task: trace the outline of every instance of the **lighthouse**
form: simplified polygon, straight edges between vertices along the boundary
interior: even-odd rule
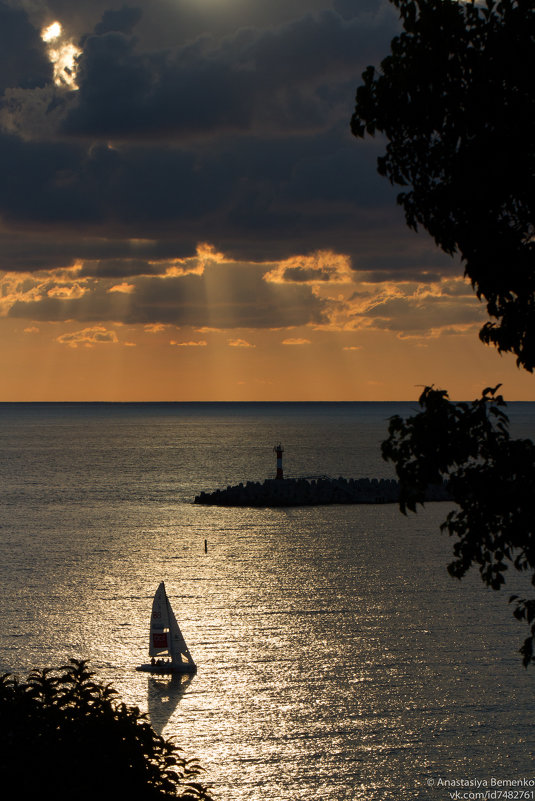
[[[273,450],[277,456],[277,462],[276,479],[283,479],[282,455],[284,450],[280,442],[278,445],[274,446]]]

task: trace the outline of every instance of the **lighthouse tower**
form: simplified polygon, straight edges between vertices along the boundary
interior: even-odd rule
[[[283,479],[282,455],[284,450],[280,443],[278,445],[274,446],[273,450],[277,456],[277,462],[276,479]]]

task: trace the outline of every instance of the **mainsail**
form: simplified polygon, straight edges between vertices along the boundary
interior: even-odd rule
[[[150,628],[149,653],[150,657],[161,656],[169,656],[173,666],[182,667],[189,665],[194,668],[195,664],[184,639],[166,594],[164,582],[161,582],[155,594],[152,608]]]
[[[149,653],[150,657],[159,655],[163,653],[169,655],[169,625],[168,600],[166,595],[164,582],[161,582],[155,594],[153,602],[150,625],[149,646]]]

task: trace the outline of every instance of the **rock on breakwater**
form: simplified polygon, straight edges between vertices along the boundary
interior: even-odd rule
[[[397,503],[399,499],[399,483],[392,479],[352,479],[323,477],[316,479],[297,478],[279,479],[267,479],[263,482],[249,482],[208,493],[202,492],[195,498],[194,503],[204,505],[249,507],[267,507],[300,506],[339,504],[374,504]],[[440,485],[428,489],[425,501],[441,501],[450,500],[446,486]]]

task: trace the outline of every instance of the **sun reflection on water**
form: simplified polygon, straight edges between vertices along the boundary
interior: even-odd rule
[[[286,801],[293,796],[307,801],[381,801],[386,797],[440,801],[424,786],[427,776],[453,768],[478,773],[491,764],[497,772],[527,771],[533,709],[531,676],[521,670],[516,653],[520,634],[500,596],[483,593],[476,579],[453,583],[445,571],[450,544],[436,533],[447,509],[433,505],[415,518],[405,520],[394,507],[335,507],[283,510],[202,508],[183,499],[229,467],[218,463],[230,448],[198,456],[203,469],[192,475],[192,447],[176,448],[177,433],[159,421],[144,432],[137,419],[129,425],[113,419],[108,427],[69,426],[64,421],[35,439],[32,465],[27,463],[31,429],[27,423],[13,437],[9,473],[4,473],[4,511],[0,556],[2,670],[25,672],[35,666],[58,665],[73,656],[89,657],[99,677],[114,684],[124,703],[138,705],[165,736],[173,736],[187,757],[199,758],[218,801]],[[148,630],[153,594],[162,579],[199,672],[192,678],[156,679],[134,670],[147,656]],[[195,441],[223,439],[222,425],[206,432],[199,422]],[[247,424],[236,421],[241,436]],[[258,439],[257,423],[250,439]]]

